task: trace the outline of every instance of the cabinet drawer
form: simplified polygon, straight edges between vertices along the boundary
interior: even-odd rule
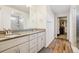
[[[1,53],[20,53],[20,49],[19,51],[18,46],[11,48]]]
[[[0,43],[0,52],[7,49],[17,45],[16,40],[17,39],[12,39],[7,41],[1,42]]]
[[[32,47],[34,48],[30,48],[30,53],[35,53],[39,50],[37,50],[37,46]]]
[[[38,37],[38,41],[36,42],[41,42],[41,37]]]
[[[37,39],[34,39],[30,41],[30,47],[36,45],[37,43]]]
[[[41,33],[38,33],[38,37],[42,35],[42,31]]]
[[[3,52],[4,53],[29,53],[29,43],[27,41],[26,43],[19,45],[15,47],[9,49]]]
[[[29,40],[29,36],[27,36],[25,37],[16,38],[18,39],[14,41],[17,41],[15,42],[19,44],[24,42],[28,42]]]
[[[30,40],[31,45],[33,43],[37,43],[37,39],[32,39],[34,40]]]
[[[1,42],[0,43],[0,52],[9,48],[11,48],[24,42],[29,39],[27,38],[29,37],[19,37],[21,38],[17,38],[5,41]]]
[[[37,34],[32,34],[34,35],[30,35],[30,40],[37,38]]]
[[[38,33],[38,36],[45,36],[45,32],[40,32],[42,33]]]

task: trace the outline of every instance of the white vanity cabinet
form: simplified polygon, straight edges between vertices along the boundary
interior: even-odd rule
[[[38,32],[40,33],[35,33],[30,35],[26,35],[15,38],[11,39],[6,41],[0,42],[0,52],[5,53],[36,53],[40,51],[44,46],[45,48],[45,32]]]

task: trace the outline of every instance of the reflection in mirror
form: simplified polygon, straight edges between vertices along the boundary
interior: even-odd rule
[[[12,15],[11,16],[11,26],[12,30],[22,30],[23,28],[23,20],[24,18],[20,16]]]

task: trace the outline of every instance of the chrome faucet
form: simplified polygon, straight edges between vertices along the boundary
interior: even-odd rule
[[[4,28],[3,27],[3,31],[6,33],[4,34],[8,34],[8,30]]]
[[[7,36],[7,34],[12,34],[10,29],[7,29],[3,28],[3,30]]]

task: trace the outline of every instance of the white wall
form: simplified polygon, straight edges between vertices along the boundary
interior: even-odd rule
[[[46,47],[53,41],[55,37],[54,36],[54,25],[55,15],[52,10],[48,7],[47,12],[48,12],[47,15],[46,27],[47,25],[46,30]]]
[[[47,13],[46,6],[41,6],[35,5],[37,6],[31,6],[30,9],[30,16],[28,21],[26,22],[28,22],[27,27],[28,28],[40,28],[45,29],[46,27],[46,17]]]
[[[76,10],[75,6],[71,6],[70,11],[70,15],[69,19],[70,25],[70,33],[69,31],[70,35],[69,39],[72,45],[76,46]]]

